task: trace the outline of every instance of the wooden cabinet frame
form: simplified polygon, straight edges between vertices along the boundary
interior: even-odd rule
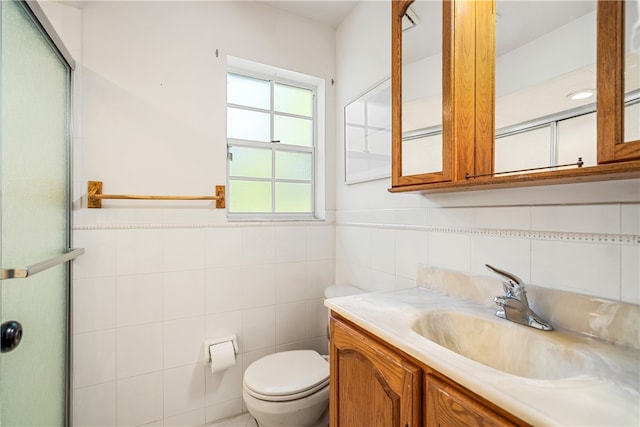
[[[599,0],[597,12],[597,124],[598,166],[502,176],[494,176],[495,100],[495,1],[455,0],[443,0],[443,170],[439,172],[407,176],[402,173],[402,17],[413,0],[392,0],[392,185],[389,192],[418,191],[447,191],[539,185],[640,177],[640,141],[623,142],[624,125],[624,0]]]
[[[629,160],[640,159],[640,140],[624,142],[624,36],[625,20],[624,15],[625,9],[623,1],[599,1],[598,3],[597,69],[598,83],[597,99],[598,159],[599,164]]]
[[[331,347],[330,352],[330,427],[348,427],[357,426],[378,427],[421,427],[421,391],[422,371],[405,357],[391,350],[366,334],[362,333],[336,317],[332,317],[330,324]]]
[[[392,92],[392,188],[410,186],[424,183],[447,182],[454,180],[454,169],[453,160],[455,156],[451,142],[453,138],[451,137],[452,129],[444,123],[450,122],[446,119],[443,120],[443,171],[416,175],[402,175],[402,168],[402,34],[402,19],[413,0],[392,0],[391,4],[392,64],[391,80]],[[451,71],[451,35],[449,29],[452,28],[450,7],[454,4],[447,0],[443,6],[443,116],[447,118],[453,116],[453,107],[451,101],[451,79],[453,75]],[[448,96],[444,95],[445,91]]]

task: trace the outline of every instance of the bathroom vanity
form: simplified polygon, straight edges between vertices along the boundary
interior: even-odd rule
[[[331,406],[332,426],[353,426],[358,425],[400,427],[413,426],[510,426],[527,424],[510,415],[434,370],[375,337],[348,321],[337,315],[331,318],[331,334],[332,338],[331,363]]]
[[[530,287],[529,301],[545,301],[535,305],[536,311],[547,318],[555,327],[555,331],[541,331],[496,317],[491,298],[501,292],[500,280],[427,268],[421,270],[417,288],[353,296],[327,300],[326,304],[331,310],[331,427],[356,425],[409,427],[416,426],[608,425],[613,426],[640,424],[640,353],[638,349],[639,306]],[[569,301],[571,310],[554,312],[554,304],[565,307]]]

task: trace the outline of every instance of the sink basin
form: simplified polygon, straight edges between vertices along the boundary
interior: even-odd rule
[[[548,332],[540,331],[502,319],[471,313],[445,309],[426,312],[413,323],[412,330],[427,339],[456,353],[497,370],[517,376],[541,380],[557,380],[584,374],[587,369],[588,357],[574,348],[575,342],[565,334],[555,331]]]

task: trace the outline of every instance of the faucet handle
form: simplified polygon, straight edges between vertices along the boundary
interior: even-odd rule
[[[503,278],[503,288],[506,296],[519,299],[524,298],[525,290],[524,291],[525,286],[524,282],[519,277],[512,273],[499,269],[488,264],[484,265],[491,271],[495,273]]]
[[[524,287],[525,285],[523,281],[518,277],[515,274],[499,269],[488,264],[484,265],[491,271],[497,274],[507,281],[504,282],[504,285],[508,285],[512,289],[515,287]],[[507,289],[505,286],[505,292]]]

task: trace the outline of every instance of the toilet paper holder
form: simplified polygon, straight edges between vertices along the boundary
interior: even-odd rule
[[[230,341],[232,342],[234,351],[234,356],[238,356],[238,348],[237,339],[236,335],[227,335],[229,336],[215,337],[217,338],[208,339],[204,340],[203,345],[203,351],[204,357],[203,361],[205,365],[211,363],[211,359],[209,349],[210,346]]]

